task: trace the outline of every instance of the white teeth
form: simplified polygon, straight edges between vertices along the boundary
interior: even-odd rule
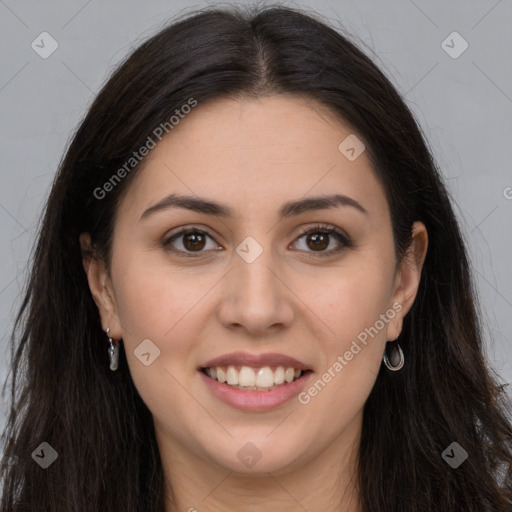
[[[274,374],[270,367],[263,367],[258,370],[256,377],[256,386],[261,387],[271,387],[274,383]]]
[[[292,382],[301,376],[303,371],[289,367],[285,369],[282,365],[273,370],[271,367],[267,366],[256,369],[246,366],[241,366],[239,372],[234,365],[229,365],[226,370],[225,367],[214,367],[206,369],[206,373],[213,379],[221,383],[225,383],[237,389],[266,391],[274,389],[278,386]]]
[[[239,386],[248,387],[254,387],[256,384],[256,376],[254,371],[252,368],[243,366],[239,373],[238,382]]]
[[[285,380],[285,372],[283,366],[278,366],[280,367],[277,367],[274,373],[274,383],[278,385],[283,384]]]
[[[234,366],[230,365],[227,369],[227,384],[232,385],[237,385],[239,384],[238,379],[239,381],[239,374],[234,367]]]
[[[226,374],[222,368],[218,367],[216,368],[211,368],[209,369],[210,373],[210,376],[215,379],[215,378],[212,373],[212,369],[214,371],[216,371],[217,377],[216,375],[216,380],[217,380],[221,383],[225,383],[227,379],[226,378]]]

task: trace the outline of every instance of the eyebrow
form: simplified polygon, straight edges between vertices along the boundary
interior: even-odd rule
[[[207,199],[194,196],[170,194],[144,211],[140,217],[140,221],[145,220],[158,212],[176,208],[186,209],[194,212],[223,217],[234,217],[235,211],[229,206]],[[279,219],[283,219],[299,215],[305,212],[326,209],[330,209],[342,206],[353,207],[365,215],[369,215],[368,212],[359,202],[352,198],[341,194],[333,194],[285,202],[279,211]]]

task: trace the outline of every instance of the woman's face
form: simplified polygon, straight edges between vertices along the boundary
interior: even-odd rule
[[[115,339],[123,339],[130,372],[138,391],[152,413],[160,446],[176,456],[237,472],[287,471],[312,461],[327,449],[344,450],[356,442],[361,428],[362,409],[379,372],[386,341],[396,339],[416,293],[427,241],[422,224],[415,225],[416,252],[401,266],[395,260],[390,213],[383,188],[374,175],[367,153],[348,127],[307,99],[277,96],[258,100],[220,100],[194,108],[149,154],[145,167],[133,180],[121,202],[115,222],[110,276],[95,262],[88,277],[100,310],[103,324]],[[192,233],[179,235],[184,227]]]

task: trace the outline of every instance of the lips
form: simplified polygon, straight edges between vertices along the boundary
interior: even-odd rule
[[[208,361],[198,369],[203,381],[212,392],[220,399],[231,406],[249,411],[264,411],[280,405],[299,393],[308,380],[312,371],[305,363],[289,356],[281,354],[271,353],[256,355],[240,352],[224,355]]]
[[[223,355],[206,362],[199,369],[218,367],[226,367],[230,365],[237,367],[245,366],[255,368],[259,368],[267,366],[273,368],[280,366],[287,368],[293,368],[297,370],[312,370],[306,364],[292,357],[276,353],[269,353],[256,355],[243,352],[234,352],[234,353]]]

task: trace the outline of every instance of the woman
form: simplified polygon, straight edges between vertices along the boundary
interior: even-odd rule
[[[465,247],[445,188],[412,115],[387,79],[359,49],[315,16],[284,7],[241,9],[230,8],[199,11],[173,23],[143,44],[121,64],[99,94],[78,129],[61,164],[45,210],[27,293],[14,330],[13,399],[3,462],[2,511],[162,511],[286,511],[413,512],[439,510],[473,512],[512,510],[512,430],[509,405],[483,356],[482,338]]]

